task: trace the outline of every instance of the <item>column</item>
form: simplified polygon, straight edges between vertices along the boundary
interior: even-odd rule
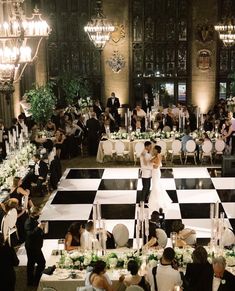
[[[116,30],[109,42],[106,45],[102,53],[102,67],[103,71],[104,91],[104,98],[106,104],[106,99],[110,96],[111,92],[115,92],[116,96],[119,97],[121,104],[129,104],[129,66],[130,68],[129,59],[129,1],[124,0],[114,1],[104,0],[103,5],[104,13],[109,20],[116,26]],[[112,56],[116,50],[124,59],[125,65],[123,69],[118,73],[113,72],[110,66],[107,62]],[[123,25],[123,28],[120,26]]]
[[[43,39],[39,48],[38,54],[35,63],[35,82],[37,86],[42,86],[46,84],[47,80],[48,72],[47,73],[47,68],[46,49],[46,44],[45,46],[46,41],[47,40]]]
[[[192,104],[200,107],[202,113],[206,113],[214,104],[216,95],[216,65],[217,51],[216,36],[213,27],[218,21],[218,9],[216,0],[207,0],[209,1],[200,0],[198,1],[193,1],[192,8],[191,31],[190,31],[192,40],[191,43],[191,92],[191,98]]]
[[[18,82],[14,83],[14,88],[15,90],[12,97],[13,101],[13,116],[17,118],[18,116],[21,112],[20,101],[21,97],[20,99],[20,81],[16,81]]]

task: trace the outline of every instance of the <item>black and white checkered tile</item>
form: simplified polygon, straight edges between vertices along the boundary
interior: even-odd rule
[[[136,206],[139,201],[139,195],[142,188],[142,183],[138,176],[138,168],[107,168],[105,169],[67,169],[56,192],[52,194],[49,200],[43,210],[41,219],[49,221],[49,230],[48,238],[53,239],[64,237],[69,224],[74,221],[86,221],[91,218],[92,204],[98,201],[101,205],[102,213],[102,218],[106,219],[107,230],[111,231],[114,225],[121,222],[128,226],[131,240],[134,238],[134,228],[136,216]],[[210,237],[210,224],[209,213],[210,203],[220,201],[220,211],[224,211],[229,226],[235,228],[235,178],[221,177],[221,173],[220,169],[202,167],[198,168],[168,168],[162,169],[162,185],[169,195],[173,202],[166,214],[167,233],[171,231],[171,224],[173,220],[178,219],[182,220],[186,227],[194,228],[197,232],[197,237],[202,239]]]

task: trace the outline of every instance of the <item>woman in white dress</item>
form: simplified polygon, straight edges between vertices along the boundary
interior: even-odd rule
[[[149,199],[148,205],[151,212],[154,211],[159,211],[159,208],[163,208],[163,211],[166,213],[170,206],[172,202],[166,191],[162,188],[161,183],[161,173],[160,169],[162,165],[161,148],[160,146],[156,145],[154,148],[153,154],[154,154],[152,159],[151,162],[153,163],[152,178],[152,188]]]

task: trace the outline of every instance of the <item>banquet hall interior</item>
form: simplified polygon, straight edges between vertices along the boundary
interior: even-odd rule
[[[99,260],[105,261],[113,288],[104,290],[129,290],[118,275],[128,274],[126,262],[131,258],[138,262],[141,271],[151,289],[129,289],[134,290],[157,290],[149,278],[148,269],[152,275],[153,260],[159,266],[163,250],[169,247],[174,249],[175,259],[182,274],[182,283],[174,285],[174,290],[204,291],[202,289],[189,289],[185,277],[188,263],[193,263],[193,253],[199,246],[203,246],[213,267],[222,255],[226,261],[226,269],[231,275],[232,289],[215,289],[212,274],[213,288],[206,291],[223,290],[235,290],[235,68],[235,0],[47,0],[0,0],[0,252],[0,274],[12,280],[0,283],[0,291],[80,291],[85,284],[85,269]],[[157,186],[156,206],[150,205],[150,196],[155,194],[153,172],[154,167],[161,169]],[[81,241],[85,233],[89,236],[93,235],[90,244]],[[73,240],[72,228],[75,224],[81,226]],[[15,262],[10,266],[12,257],[7,257],[7,252],[14,252]],[[36,270],[35,280],[32,279],[34,264],[40,266]],[[164,193],[170,203],[161,202]],[[157,225],[152,238],[151,229],[153,224]],[[146,178],[151,185],[146,191]],[[153,219],[153,212],[157,213],[157,221]],[[157,241],[151,246],[153,236]],[[29,271],[30,257],[33,265]],[[5,268],[5,259],[10,269]],[[32,220],[35,225],[30,231]],[[117,261],[112,266],[114,257]]]

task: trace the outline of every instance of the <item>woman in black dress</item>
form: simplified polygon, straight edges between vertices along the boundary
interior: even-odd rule
[[[75,222],[76,223],[72,223],[69,228],[65,238],[65,250],[69,251],[72,250],[76,249],[81,246],[80,241],[81,234],[84,230],[84,229],[81,223]]]
[[[16,276],[15,273],[14,266],[16,266],[20,263],[13,248],[8,245],[8,244],[4,242],[3,234],[1,232],[0,234],[0,270],[1,278],[0,289],[6,291],[14,291],[15,289]]]

